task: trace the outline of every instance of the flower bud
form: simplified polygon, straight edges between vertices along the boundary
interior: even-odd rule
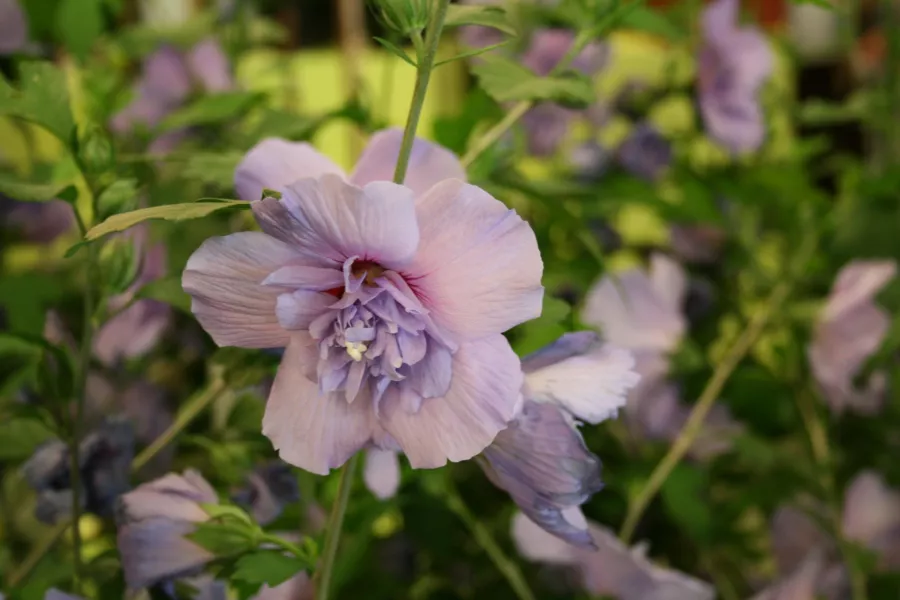
[[[132,240],[125,236],[117,236],[110,239],[102,248],[99,259],[101,270],[105,277],[105,285],[109,295],[116,295],[122,293],[130,287],[137,277],[139,268],[139,257],[136,252]]]
[[[415,32],[420,32],[426,28],[431,19],[431,0],[375,0],[376,14],[384,26],[404,36],[408,36]]]
[[[79,158],[85,169],[92,173],[100,173],[112,167],[114,160],[114,150],[110,140],[101,127],[94,125],[90,125],[79,131]]]

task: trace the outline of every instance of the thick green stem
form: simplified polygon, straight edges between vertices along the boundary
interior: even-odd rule
[[[402,184],[405,180],[408,164],[418,125],[422,111],[442,32],[449,6],[451,0],[439,0],[434,16],[426,34],[423,51],[419,53],[417,64],[417,74],[414,92],[402,141],[394,176],[394,182]]]
[[[456,489],[448,479],[445,500],[448,508],[460,518],[470,531],[477,542],[507,581],[519,600],[536,600],[535,596],[528,585],[518,565],[505,554],[490,532],[471,512]]]
[[[334,505],[326,527],[326,534],[323,553],[323,561],[316,575],[316,600],[327,600],[329,596],[329,590],[343,524],[359,456],[358,454],[352,457],[342,468],[337,498]]]

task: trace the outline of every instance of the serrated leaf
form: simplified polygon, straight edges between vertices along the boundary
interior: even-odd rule
[[[632,7],[618,15],[616,19],[618,27],[643,31],[673,40],[682,40],[686,35],[663,14],[656,9],[642,6]]]
[[[151,299],[166,303],[186,313],[191,314],[191,300],[189,295],[185,293],[181,285],[181,280],[180,276],[174,276],[153,281],[141,287],[137,294],[137,298]]]
[[[227,210],[250,209],[250,202],[231,200],[210,199],[210,201],[198,201],[193,203],[175,204],[152,207],[115,215],[90,229],[85,236],[86,241],[95,240],[107,234],[125,230],[144,221],[156,219],[175,221],[194,219],[208,216],[216,212]]]
[[[233,519],[238,521],[253,528],[258,527],[253,519],[243,510],[235,505],[223,504],[219,504],[201,503],[201,508],[213,519]]]
[[[573,74],[550,77],[539,77],[525,67],[507,58],[495,55],[487,55],[472,68],[473,74],[478,78],[482,88],[498,102],[525,100],[534,101],[554,101],[569,105],[587,105],[596,100],[592,84],[586,77]]]
[[[29,121],[45,128],[63,142],[68,148],[71,144],[75,124],[70,110],[65,75],[56,67],[49,62],[29,61],[21,64],[19,76],[20,89],[14,89],[4,77],[0,74],[0,114],[12,116]]]
[[[256,92],[236,91],[234,92],[225,92],[201,97],[192,103],[170,114],[160,125],[159,131],[162,132],[194,126],[209,125],[233,120],[240,116],[263,100],[264,96]]]
[[[405,51],[393,43],[386,39],[375,36],[374,39],[384,48],[407,63],[417,69],[417,63],[411,58],[408,55]]]
[[[272,550],[259,550],[245,555],[238,560],[231,578],[252,583],[264,583],[273,587],[285,582],[306,568],[305,563],[295,556],[287,555],[280,551]]]
[[[101,0],[61,0],[56,12],[56,26],[59,37],[70,51],[81,60],[85,60],[93,45],[103,31],[103,16]]]
[[[454,4],[449,7],[444,27],[453,27],[471,25],[478,25],[499,30],[510,35],[516,35],[516,29],[509,23],[505,10],[496,6],[470,6]]]
[[[0,193],[1,193],[13,199],[24,202],[47,202],[59,198],[69,188],[74,188],[69,182],[61,183],[30,182],[17,179],[7,174],[0,174]]]

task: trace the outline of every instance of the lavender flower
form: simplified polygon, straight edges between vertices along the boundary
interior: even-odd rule
[[[627,391],[636,385],[639,378],[632,370],[635,362],[629,353],[603,343],[593,331],[565,334],[554,343],[522,360],[525,377],[523,392],[525,401],[521,412],[506,430],[502,431],[484,452],[484,469],[493,483],[506,491],[529,518],[550,533],[574,545],[590,547],[593,543],[586,527],[571,523],[566,517],[566,510],[581,505],[602,488],[600,460],[588,450],[576,426],[576,419],[595,424],[614,416],[624,404]]]
[[[227,91],[235,86],[227,57],[216,40],[210,38],[199,42],[185,54],[167,45],[145,58],[142,75],[135,89],[135,99],[111,120],[111,129],[118,133],[125,133],[139,125],[148,128],[153,128],[160,124],[166,116],[182,106],[189,98],[195,86],[208,93]],[[166,133],[155,140],[150,149],[154,152],[165,152],[178,144],[186,135],[186,131],[180,130]]]
[[[874,373],[864,390],[855,388],[854,380],[866,361],[880,346],[889,328],[890,316],[874,303],[874,296],[896,275],[896,264],[891,261],[854,261],[841,270],[818,320],[808,354],[813,374],[832,412],[839,414],[848,409],[871,415],[881,407],[886,385],[885,373]]]
[[[626,406],[626,414],[630,428],[647,439],[672,440],[678,435],[690,412],[689,407],[680,401],[677,386],[668,380],[669,357],[679,344],[687,328],[687,321],[682,309],[688,287],[687,275],[679,264],[662,255],[652,255],[648,272],[637,268],[619,274],[615,279],[606,275],[588,292],[582,317],[584,323],[598,327],[610,343],[632,351],[636,360],[635,369],[642,379],[629,395]],[[707,459],[730,448],[729,440],[740,427],[732,418],[725,407],[715,406],[706,420],[706,427],[689,452],[697,459]]]
[[[165,303],[150,299],[134,300],[135,295],[143,286],[164,276],[166,272],[167,252],[164,244],[151,245],[149,239],[149,231],[146,227],[138,226],[124,235],[131,238],[141,265],[139,275],[126,291],[108,299],[108,308],[112,311],[122,311],[106,322],[96,334],[93,345],[94,355],[105,365],[110,366],[124,359],[138,357],[153,349],[171,322],[171,308]]]
[[[464,183],[464,170],[449,151],[421,140],[415,142],[405,185],[389,183],[403,134],[398,129],[375,134],[349,181],[335,164],[306,145],[268,138],[248,152],[234,177],[239,196],[249,200],[263,232],[245,232],[206,241],[189,260],[183,276],[184,289],[193,297],[192,311],[218,344],[256,348],[287,347],[266,406],[263,428],[286,462],[323,475],[366,446],[404,451],[414,468],[432,468],[471,458],[485,448],[513,417],[519,404],[522,376],[519,361],[500,332],[539,314],[543,290],[540,284],[542,264],[533,231],[517,214],[479,188]],[[277,190],[281,197],[260,199],[264,188]]]
[[[820,553],[815,552],[810,554],[794,572],[784,579],[776,583],[757,594],[750,600],[816,600],[816,593],[817,585],[821,580],[824,567],[823,558]]]
[[[24,11],[17,0],[0,0],[0,55],[16,53],[24,49],[28,41],[28,25]]]
[[[652,564],[645,556],[646,548],[641,547],[632,549],[625,547],[612,532],[599,525],[585,522],[580,512],[571,511],[568,516],[574,522],[579,520],[587,526],[593,539],[596,550],[575,548],[550,535],[522,514],[515,515],[513,526],[513,537],[521,554],[530,560],[572,566],[580,572],[583,589],[591,595],[612,596],[620,600],[712,600],[715,596],[713,586],[676,571],[663,569]]]
[[[619,162],[623,168],[638,177],[650,181],[657,181],[672,161],[672,151],[669,143],[653,126],[646,123],[642,123],[637,125],[631,133],[619,147],[617,153]]]
[[[4,228],[12,231],[24,241],[39,244],[47,244],[55,240],[62,235],[72,230],[75,224],[75,216],[72,206],[67,202],[60,200],[50,200],[46,202],[19,202],[0,195],[0,223]]]
[[[841,533],[847,539],[873,552],[878,560],[878,569],[891,571],[900,568],[900,492],[889,488],[879,474],[864,470],[851,481],[845,492],[843,512],[841,518]],[[839,591],[849,588],[848,571],[841,561],[836,543],[819,525],[824,519],[816,520],[806,512],[790,506],[779,507],[773,516],[771,524],[772,545],[779,573],[797,572],[813,555],[826,558],[817,581],[816,591],[831,599],[841,597]],[[822,507],[812,506],[810,512],[825,511]]]
[[[254,519],[261,525],[266,525],[276,519],[281,513],[285,505],[298,501],[300,496],[297,480],[289,466],[279,461],[273,461],[249,473],[247,484],[235,493],[232,497],[236,503],[249,509]]]
[[[199,473],[190,469],[182,475],[172,473],[154,481],[142,485],[121,497],[117,516],[118,528],[118,544],[126,583],[130,589],[140,589],[168,580],[196,573],[214,557],[210,552],[184,537],[194,531],[197,523],[205,522],[209,517],[200,505],[204,503],[216,503],[218,499],[216,493]]]
[[[129,488],[129,468],[133,456],[134,434],[129,422],[117,418],[111,418],[81,441],[79,448],[81,495],[80,499],[83,510],[102,516],[111,516],[116,499]],[[37,493],[36,517],[43,522],[53,523],[71,512],[73,494],[71,472],[71,460],[68,447],[63,441],[55,440],[42,445],[22,467],[24,478]]]
[[[702,20],[703,43],[698,56],[698,92],[700,109],[707,131],[712,138],[735,153],[754,151],[762,145],[766,132],[763,112],[757,97],[761,87],[772,73],[774,60],[764,35],[754,27],[738,27],[739,0],[716,0],[704,9]]]

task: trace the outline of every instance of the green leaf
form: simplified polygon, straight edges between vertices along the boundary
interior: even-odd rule
[[[417,69],[417,63],[411,58],[408,55],[403,49],[386,39],[377,36],[373,38],[387,50],[407,63]]]
[[[453,27],[471,25],[476,25],[488,27],[499,30],[510,35],[517,35],[516,29],[509,23],[505,10],[496,6],[471,6],[450,4],[444,27]]]
[[[231,577],[235,579],[253,583],[264,583],[273,587],[285,582],[307,567],[304,562],[294,556],[284,554],[280,551],[270,550],[259,550],[245,555],[237,561],[235,570]]]
[[[622,28],[638,30],[657,35],[673,40],[682,40],[686,35],[657,9],[641,6],[637,6],[622,12],[617,19],[618,26]]]
[[[183,291],[180,276],[174,276],[153,281],[146,284],[137,292],[137,297],[142,298],[156,300],[170,305],[186,313],[191,314],[191,303],[190,296]]]
[[[102,191],[97,200],[97,208],[100,218],[105,219],[113,215],[120,213],[133,207],[136,203],[138,182],[134,179],[122,179],[114,182]]]
[[[59,198],[63,195],[70,195],[63,193],[70,188],[75,189],[70,183],[58,183],[32,182],[22,181],[7,174],[0,174],[0,193],[18,201],[29,202],[47,202]]]
[[[573,73],[550,77],[539,77],[525,67],[507,58],[496,55],[486,55],[472,69],[473,74],[478,78],[482,88],[498,102],[525,100],[536,101],[554,101],[571,106],[587,106],[595,100],[594,89],[589,79],[581,75]]]
[[[43,354],[42,346],[22,336],[6,333],[0,333],[0,391],[4,391],[34,373],[39,364]]]
[[[240,152],[198,152],[191,154],[185,164],[182,176],[189,180],[223,189],[231,189],[233,185],[233,176],[237,166],[244,154]],[[257,139],[270,136],[264,135]]]
[[[830,10],[834,10],[835,8],[834,4],[833,4],[827,0],[790,0],[795,4],[801,5],[804,4],[809,4],[813,5]]]
[[[238,521],[253,528],[257,527],[255,521],[243,510],[235,505],[221,504],[201,503],[200,506],[212,519],[233,519]]]
[[[251,549],[253,532],[249,527],[239,526],[232,521],[226,524],[211,522],[198,523],[195,531],[185,536],[196,543],[217,556],[225,556],[243,553]]]
[[[676,467],[661,488],[661,496],[665,509],[673,520],[693,538],[699,542],[709,541],[712,531],[712,519],[708,502],[704,501],[708,485],[707,474],[699,468],[685,464],[681,464]]]
[[[15,418],[0,422],[0,461],[17,461],[27,459],[38,446],[54,437],[54,432],[38,419],[26,418]]]
[[[473,49],[459,54],[447,59],[442,59],[434,64],[435,68],[442,65],[480,55],[492,51],[509,43],[509,40],[480,48]]]
[[[70,109],[65,74],[49,62],[30,61],[22,63],[20,70],[20,90],[14,89],[4,77],[0,74],[0,114],[12,116],[32,122],[45,128],[63,142],[67,147],[71,146],[75,125]]]
[[[249,202],[234,200],[204,199],[193,203],[175,204],[152,207],[115,215],[90,229],[87,233],[85,240],[90,241],[95,240],[107,234],[125,230],[144,221],[155,219],[174,221],[187,220],[205,217],[219,211],[251,208]]]
[[[188,127],[214,124],[234,120],[261,102],[265,97],[261,94],[256,92],[236,91],[204,96],[170,115],[160,124],[159,131],[163,132]]]
[[[102,0],[61,0],[56,16],[56,26],[60,38],[66,46],[75,56],[84,61],[103,30]]]

